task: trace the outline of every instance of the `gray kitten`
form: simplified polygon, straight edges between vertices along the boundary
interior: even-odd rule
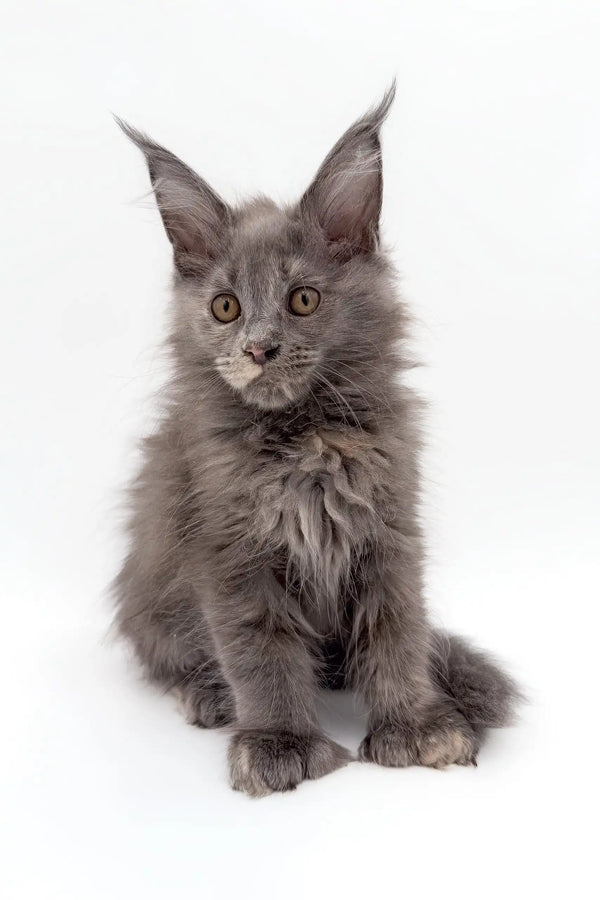
[[[360,758],[388,766],[474,764],[484,728],[507,724],[518,693],[513,683],[484,654],[430,626],[423,603],[423,544],[419,520],[418,403],[400,380],[407,315],[396,293],[394,270],[379,246],[382,173],[379,131],[393,99],[393,88],[377,107],[351,126],[330,152],[299,204],[283,209],[263,197],[231,208],[194,172],[170,152],[122,122],[122,129],[145,154],[157,203],[174,252],[175,271],[171,344],[175,367],[160,428],[144,442],[145,462],[132,490],[131,549],[115,584],[120,632],[131,641],[148,676],[180,696],[190,722],[205,727],[232,726],[229,760],[232,786],[255,796],[292,788],[304,779],[320,777],[347,763],[351,755],[322,732],[314,709],[318,685],[359,690],[369,707],[368,733],[360,748]]]

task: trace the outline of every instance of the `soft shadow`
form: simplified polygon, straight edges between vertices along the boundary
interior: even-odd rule
[[[319,693],[317,702],[319,718],[326,733],[338,742],[355,753],[366,732],[367,716],[367,709],[358,696],[347,690],[334,691],[322,689]]]

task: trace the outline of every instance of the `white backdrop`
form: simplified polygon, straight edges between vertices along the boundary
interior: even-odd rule
[[[422,897],[591,895],[592,848],[588,818],[597,788],[597,645],[599,582],[600,434],[599,429],[600,3],[547,0],[364,0],[145,2],[23,0],[5,7],[0,37],[2,366],[1,663],[4,673],[1,870],[0,891],[5,898],[287,897],[376,896],[383,891]],[[394,771],[358,764],[290,793],[252,802],[226,786],[225,735],[190,729],[169,700],[143,685],[123,648],[108,640],[110,612],[104,591],[123,553],[118,494],[137,461],[134,441],[152,423],[151,395],[165,373],[160,350],[170,264],[169,245],[150,201],[144,161],[113,124],[111,110],[144,129],[195,166],[228,198],[258,190],[289,200],[305,187],[326,151],[351,121],[380,96],[395,74],[399,95],[383,134],[386,189],[384,228],[417,319],[416,350],[427,365],[413,379],[431,401],[426,477],[430,547],[429,592],[435,618],[497,651],[527,686],[532,700],[517,728],[492,735],[476,769]],[[356,748],[363,726],[349,696],[325,700],[324,718],[335,737]]]

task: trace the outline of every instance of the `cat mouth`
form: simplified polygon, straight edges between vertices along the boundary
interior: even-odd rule
[[[298,368],[279,365],[274,359],[265,365],[260,365],[243,358],[234,360],[221,358],[216,360],[216,368],[226,382],[233,388],[244,403],[267,410],[280,409],[294,404],[305,391],[310,380],[308,374],[311,367],[305,364]]]

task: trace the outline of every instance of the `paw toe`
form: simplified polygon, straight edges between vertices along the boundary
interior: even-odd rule
[[[435,768],[443,768],[452,764],[465,765],[471,764],[476,757],[478,746],[477,738],[473,730],[465,719],[460,714],[456,713],[435,719],[428,725],[418,732],[416,738],[416,751],[421,765],[429,766]]]
[[[362,742],[359,749],[359,758],[364,761],[369,761],[381,765],[393,767],[405,767],[411,765],[413,761],[405,733],[399,729],[390,726],[381,728],[368,734]]]

